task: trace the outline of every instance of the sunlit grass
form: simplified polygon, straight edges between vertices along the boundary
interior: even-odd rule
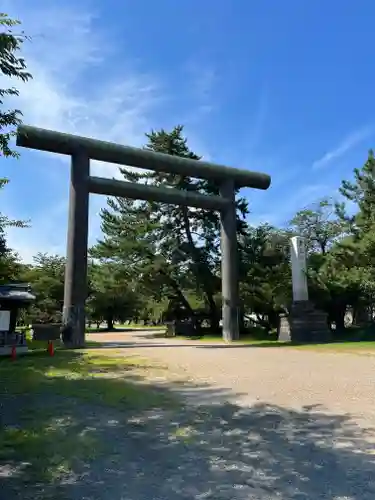
[[[166,326],[164,325],[143,325],[132,323],[128,324],[117,324],[115,325],[115,329],[131,329],[150,330],[148,329],[154,330],[152,329],[158,330],[162,330],[166,328]]]
[[[228,345],[241,345],[252,346],[262,348],[286,348],[302,350],[316,350],[326,352],[334,351],[341,352],[368,352],[375,351],[375,341],[361,341],[355,340],[337,341],[325,343],[306,343],[302,344],[275,340],[260,340],[245,336],[237,340],[233,341]],[[170,339],[193,341],[197,341],[209,344],[219,344],[226,345],[226,343],[219,335],[187,336],[178,335],[174,337],[167,337]],[[156,334],[154,337],[166,338],[166,334]]]
[[[318,344],[306,344],[300,345],[286,344],[291,347],[304,350],[313,350],[326,351],[349,352],[358,353],[367,351],[368,352],[375,351],[375,341],[336,341],[338,342],[333,342]]]
[[[12,474],[22,477],[22,482],[33,483],[37,482],[50,483],[57,482],[73,474],[77,464],[90,461],[103,451],[105,443],[100,442],[96,428],[89,427],[83,407],[95,408],[99,418],[101,408],[127,415],[131,412],[137,413],[155,408],[172,408],[179,404],[177,400],[149,387],[143,380],[149,369],[158,367],[149,366],[145,360],[134,356],[129,357],[121,356],[114,350],[104,350],[89,349],[78,351],[58,350],[52,358],[44,351],[37,351],[19,357],[13,361],[8,357],[0,359],[0,399],[10,401],[20,410],[14,422],[10,421],[0,429],[0,466],[6,466],[12,470]],[[24,401],[28,401],[28,407],[24,408]]]
[[[147,397],[145,398],[146,388],[137,383],[142,375],[148,368],[147,361],[134,356],[128,357],[116,355],[116,350],[91,350],[69,351],[61,350],[56,352],[55,356],[51,357],[46,353],[38,352],[20,357],[15,361],[3,358],[0,363],[0,376],[4,392],[22,394],[42,390],[47,391],[52,389],[55,394],[81,398],[87,401],[100,402],[107,405],[133,405],[152,406],[160,402],[160,395],[147,390]],[[134,371],[140,372],[135,377]],[[153,370],[158,368],[152,365]],[[90,387],[91,383],[93,387],[91,391]]]
[[[58,481],[71,474],[75,464],[79,461],[94,459],[100,452],[100,444],[93,430],[87,429],[83,432],[76,432],[74,421],[68,417],[57,417],[49,414],[48,410],[34,412],[30,412],[22,418],[20,427],[6,426],[0,430],[0,463],[6,463],[16,470],[22,469],[23,482],[51,482]]]

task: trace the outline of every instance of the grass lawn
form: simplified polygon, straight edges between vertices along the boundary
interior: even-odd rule
[[[147,326],[136,324],[115,324],[113,330],[111,331],[122,330],[127,330],[131,331],[138,330],[165,330],[166,327],[164,325],[154,326]],[[103,326],[102,325],[99,329],[95,327],[86,328],[86,332],[89,333],[98,333],[102,332],[105,333],[109,331]]]
[[[0,358],[0,473],[22,477],[21,484],[52,483],[63,480],[78,465],[92,460],[105,451],[105,445],[98,437],[96,426],[88,423],[88,415],[97,413],[99,420],[101,410],[126,412],[126,416],[155,408],[174,408],[177,401],[144,383],[144,377],[151,367],[141,358],[116,355],[115,349],[102,351],[94,349],[76,351],[57,350],[53,358],[45,352],[46,344],[29,341],[29,345],[36,351],[17,357],[13,362],[9,357]]]
[[[139,329],[143,330],[145,329],[147,330],[151,329],[159,330],[164,329],[167,327],[164,325],[146,325],[148,326],[132,323],[130,324],[117,324],[116,323],[115,328],[124,329],[128,328],[131,329]]]
[[[335,351],[342,352],[368,352],[375,351],[375,341],[364,341],[356,339],[351,339],[326,343],[314,344],[298,344],[289,342],[273,340],[260,340],[244,336],[240,340],[232,342],[233,344],[242,345],[247,345],[262,348],[290,348],[304,350]],[[168,338],[175,339],[180,339],[190,341],[199,341],[203,343],[224,343],[223,339],[217,335],[194,336],[194,337],[178,335],[179,336]],[[163,338],[166,334],[161,333],[159,334],[155,334],[155,337]]]

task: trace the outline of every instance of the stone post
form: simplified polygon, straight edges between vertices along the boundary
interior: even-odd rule
[[[308,289],[306,271],[307,271],[306,260],[305,239],[299,236],[291,237],[291,260],[292,276],[293,298],[293,302],[308,301]]]
[[[296,236],[291,238],[291,259],[292,277],[293,301],[289,316],[280,315],[279,334],[279,340],[290,340],[296,342],[327,342],[332,336],[328,327],[327,316],[325,312],[315,309],[314,305],[309,301],[308,292],[305,240],[302,237]]]
[[[85,303],[87,292],[87,256],[88,234],[89,200],[89,186],[90,160],[84,150],[79,150],[71,157],[71,169],[69,203],[69,211],[67,245],[67,254],[64,290],[63,325],[62,335],[65,346],[75,348],[83,347],[85,342]]]
[[[234,182],[229,180],[222,183],[220,190],[220,194],[225,198],[232,201],[227,208],[221,211],[221,263],[222,285],[222,321],[223,337],[225,341],[230,342],[239,338],[239,320],[238,316],[239,312],[238,283],[238,263],[237,242],[236,219],[235,192]]]

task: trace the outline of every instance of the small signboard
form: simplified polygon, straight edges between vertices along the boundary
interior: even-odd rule
[[[0,331],[7,332],[9,331],[10,323],[10,311],[6,310],[0,310]]]

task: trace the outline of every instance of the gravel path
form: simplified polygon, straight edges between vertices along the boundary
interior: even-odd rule
[[[263,348],[247,346],[229,346],[153,338],[149,331],[116,334],[94,335],[90,338],[113,345],[117,344],[124,353],[138,355],[169,366],[166,382],[175,386],[176,391],[183,393],[190,405],[179,418],[189,428],[194,438],[186,438],[185,451],[174,459],[182,466],[179,494],[151,497],[162,499],[198,498],[227,499],[335,499],[375,499],[375,356],[369,355],[304,351],[287,348]],[[165,471],[159,469],[160,479],[171,472],[167,463]],[[160,454],[157,467],[163,468],[164,455]],[[200,411],[205,416],[199,420]]]
[[[375,354],[361,354],[307,351],[284,347],[266,348],[242,345],[229,346],[216,343],[207,343],[174,339],[154,338],[155,332],[139,331],[126,333],[97,334],[90,336],[90,340],[94,340],[123,348],[126,355],[130,352],[168,365],[174,377],[180,375],[200,384],[207,384],[225,390],[225,400],[244,405],[250,405],[259,402],[286,406],[297,410],[309,405],[320,406],[322,410],[342,414],[350,413],[367,425],[375,424]],[[205,400],[199,397],[200,404]]]
[[[168,368],[164,370],[150,369],[148,383],[159,386],[160,391],[182,393],[186,406],[142,412],[130,407],[121,412],[98,404],[56,399],[10,397],[3,401],[0,422],[16,425],[23,415],[31,411],[53,409],[59,419],[72,429],[78,440],[88,433],[100,444],[100,452],[91,460],[77,460],[73,475],[57,485],[30,484],[25,487],[17,475],[0,475],[1,482],[0,499],[14,500],[203,500],[375,500],[375,356],[298,351],[288,348],[263,348],[215,345],[154,338],[148,333],[139,331],[130,333],[92,334],[88,339],[103,342],[109,347],[117,346],[116,354],[141,356]]]

